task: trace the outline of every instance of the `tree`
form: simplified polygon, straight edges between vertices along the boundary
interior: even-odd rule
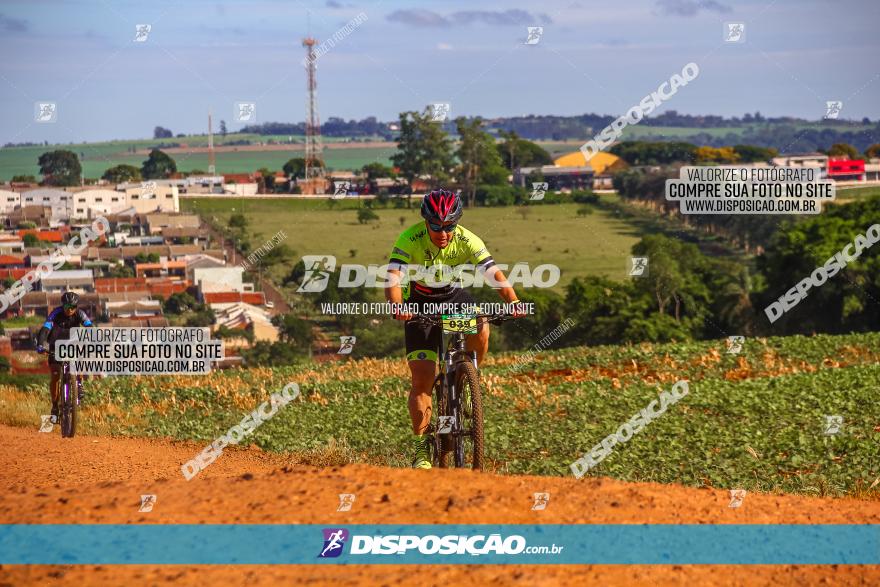
[[[521,167],[536,167],[553,164],[553,159],[547,151],[535,143],[521,138],[514,132],[499,131],[499,135],[505,138],[504,142],[496,145],[503,164],[509,171]]]
[[[365,165],[360,170],[366,175],[367,179],[372,181],[378,178],[382,178],[395,177],[395,174],[392,168],[377,162],[373,162]]]
[[[766,148],[749,145],[735,145],[733,148],[734,152],[740,157],[740,161],[745,162],[767,162],[778,155],[778,150],[774,148]]]
[[[238,338],[243,339],[253,345],[254,340],[254,333],[252,329],[248,328],[238,329],[240,328],[231,329],[224,325],[220,325],[213,333],[214,337],[220,339],[234,339]]]
[[[39,158],[38,162],[43,179],[43,184],[51,186],[76,186],[81,184],[82,167],[76,154],[68,150],[56,150],[42,154]]]
[[[828,155],[831,157],[839,157],[844,156],[851,160],[858,159],[859,155],[857,149],[851,145],[846,143],[834,143],[828,151]]]
[[[154,139],[171,138],[173,137],[173,133],[171,130],[164,128],[160,126],[156,126],[154,129]]]
[[[39,238],[35,234],[31,233],[26,233],[23,237],[23,242],[25,247],[38,247],[40,243]]]
[[[669,314],[677,321],[681,321],[687,314],[693,317],[698,317],[706,314],[705,310],[711,298],[711,292],[700,276],[705,273],[705,259],[695,245],[659,234],[645,236],[632,250],[634,255],[648,258],[647,277],[636,278],[636,289],[651,294],[655,299],[659,314]]]
[[[150,153],[148,158],[143,164],[141,170],[141,174],[144,180],[157,179],[165,179],[177,172],[176,162],[169,156],[158,149],[153,149]]]
[[[306,353],[302,350],[295,346],[281,341],[270,343],[266,341],[259,341],[254,344],[252,348],[243,350],[241,355],[245,358],[245,363],[250,366],[285,366],[293,364],[300,358],[304,357]]]
[[[106,170],[102,177],[104,179],[112,183],[117,184],[136,181],[141,181],[141,172],[137,167],[125,164],[120,164]]]
[[[275,184],[275,178],[274,173],[264,166],[257,171],[258,179],[258,185],[260,193],[267,193],[274,192]]]
[[[422,175],[429,175],[436,184],[443,184],[449,177],[448,170],[453,167],[452,148],[448,136],[440,124],[433,122],[427,109],[422,113],[413,111],[400,113],[399,117],[400,133],[398,139],[398,151],[390,159],[400,171],[400,175],[406,180],[411,194],[414,179]]]
[[[296,256],[295,252],[286,245],[280,244],[273,248],[260,258],[259,262],[268,269],[276,265],[282,264],[283,265],[287,264],[290,259]]]
[[[696,148],[695,155],[697,163],[715,162],[723,164],[730,164],[739,161],[739,155],[732,147],[723,147],[717,148],[706,146]]]
[[[456,121],[457,130],[460,137],[459,147],[456,155],[461,164],[456,170],[457,178],[466,196],[468,207],[473,207],[476,200],[476,189],[478,184],[495,185],[506,184],[507,170],[502,166],[501,159],[492,136],[482,130],[483,122],[478,116],[469,122],[463,117],[458,117]]]
[[[379,218],[375,212],[368,208],[360,208],[357,212],[357,219],[360,224],[366,224],[374,220],[378,220]]]
[[[111,268],[109,273],[109,277],[116,278],[129,278],[135,276],[134,270],[127,265],[117,265]]]
[[[226,121],[221,119],[219,129],[221,136],[225,138],[227,135],[227,127],[225,122]]]
[[[227,225],[231,230],[238,232],[242,232],[246,230],[248,226],[248,222],[247,218],[244,214],[240,213],[233,213],[229,218]]]
[[[514,131],[510,131],[500,130],[498,134],[506,140],[498,146],[499,151],[502,152],[502,159],[508,169],[512,170],[516,168],[517,160],[517,142],[520,136]]]
[[[37,183],[37,178],[33,175],[14,175],[11,179],[11,183]]]
[[[186,322],[186,326],[191,327],[205,327],[212,326],[214,323],[216,318],[213,311],[210,307],[205,307],[202,310],[188,316]]]
[[[657,142],[635,141],[625,141],[610,147],[609,152],[620,157],[627,163],[631,165],[660,165],[679,162],[692,163],[695,156],[696,146],[690,143],[678,142]]]
[[[192,311],[200,311],[204,306],[198,302],[193,296],[185,292],[179,292],[171,295],[163,304],[165,313],[178,315]]]
[[[871,145],[866,149],[864,154],[866,159],[880,158],[880,143],[876,143]]]
[[[235,213],[230,216],[227,225],[229,237],[233,239],[233,245],[237,242],[239,250],[243,251],[249,249],[249,240],[247,237],[249,224],[247,218],[242,213]]]
[[[285,314],[283,315],[277,315],[272,318],[272,322],[275,327],[279,329],[279,338],[284,342],[292,345],[302,350],[308,351],[313,341],[312,322],[301,319],[293,314]]]
[[[286,175],[292,178],[305,178],[305,158],[292,158],[286,162],[282,168]]]
[[[771,325],[773,335],[810,334],[815,332],[838,333],[873,331],[880,329],[880,306],[875,301],[880,298],[880,252],[877,244],[871,245],[870,237],[860,236],[880,218],[880,197],[871,197],[841,206],[830,206],[820,215],[788,225],[777,231],[763,255],[757,258],[757,268],[761,275],[761,290],[753,305],[761,310],[761,322],[767,324],[766,308],[775,304],[775,320]],[[779,298],[812,273],[814,285],[822,275],[813,271],[822,266],[828,278],[820,287],[813,286],[795,306],[784,312],[788,300]],[[858,258],[850,261],[845,255],[854,255],[858,249],[862,251]],[[830,265],[826,262],[839,254],[839,258]]]

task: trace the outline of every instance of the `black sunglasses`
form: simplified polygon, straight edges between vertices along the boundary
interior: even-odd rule
[[[453,232],[456,228],[457,224],[452,224],[444,226],[428,221],[430,229],[436,232],[441,232],[441,231],[449,233]]]
[[[63,307],[67,310],[72,309],[76,309],[78,305],[74,304],[64,304]]]

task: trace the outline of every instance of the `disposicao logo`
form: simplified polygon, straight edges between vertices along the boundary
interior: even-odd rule
[[[348,530],[341,528],[322,529],[324,538],[322,551],[317,558],[333,558],[338,557],[342,554],[344,545],[349,536]]]

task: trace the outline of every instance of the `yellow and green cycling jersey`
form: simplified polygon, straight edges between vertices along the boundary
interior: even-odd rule
[[[447,295],[460,285],[450,272],[462,266],[473,266],[475,270],[485,271],[496,264],[483,241],[473,233],[459,224],[452,233],[449,243],[445,248],[441,249],[432,242],[424,221],[410,227],[400,234],[391,251],[388,269],[397,269],[407,274],[410,268],[422,268],[422,275],[409,282],[404,292],[404,298],[409,299],[411,290],[408,286],[413,285],[418,292],[428,295]]]

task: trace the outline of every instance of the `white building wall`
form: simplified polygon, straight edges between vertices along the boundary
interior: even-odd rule
[[[21,197],[20,193],[6,190],[0,190],[0,214],[8,214],[20,206]]]

